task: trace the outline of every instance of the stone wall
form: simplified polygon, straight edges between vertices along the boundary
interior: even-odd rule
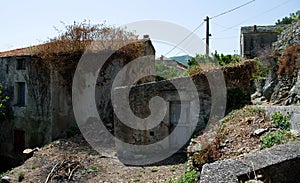
[[[276,30],[282,29],[284,27],[280,25],[264,26],[259,26],[253,25],[255,26],[250,26],[242,27],[241,30],[240,45],[241,43],[241,56],[245,58],[254,58],[260,56],[263,52],[272,50],[272,43],[273,43],[278,40],[277,39],[278,33]]]
[[[14,146],[19,144],[20,148],[33,147],[38,146],[50,142],[52,138],[51,121],[50,98],[49,81],[40,83],[38,79],[40,77],[44,77],[41,75],[37,75],[36,71],[31,63],[31,57],[7,57],[5,58],[0,58],[0,82],[3,86],[3,90],[4,94],[10,97],[9,102],[9,115],[7,121],[0,121],[1,125],[1,136],[6,138],[0,138],[0,153],[10,153],[15,151]],[[18,96],[20,91],[18,91],[19,83],[24,83],[24,95],[25,101],[24,105],[18,103]],[[22,69],[17,69],[17,63],[19,59],[23,60],[26,66]],[[19,140],[23,140],[23,142],[17,142],[16,130],[24,134],[24,137],[19,136]],[[40,90],[46,90],[43,94],[38,95]],[[42,104],[38,100],[42,99]]]
[[[258,85],[257,90],[258,95],[252,97],[259,103],[265,100],[274,104],[279,105],[294,105],[292,104],[300,105],[300,78],[299,65],[298,67],[297,62],[299,63],[300,56],[293,57],[290,55],[297,55],[297,50],[295,50],[295,53],[288,53],[285,51],[287,47],[291,46],[295,46],[300,43],[300,21],[298,21],[285,28],[279,36],[277,41],[273,43],[272,48],[272,57],[267,60],[269,64],[270,70],[268,75],[266,79],[259,81]],[[296,68],[293,70],[290,69],[292,73],[286,74],[285,70],[290,67]],[[287,64],[281,63],[282,60],[289,61]]]
[[[9,107],[11,112],[8,121],[0,121],[0,154],[11,154],[15,151],[14,146],[16,140],[14,135],[16,130],[23,134],[24,146],[20,146],[19,153],[26,148],[32,148],[46,144],[57,138],[66,137],[66,131],[71,127],[76,126],[75,116],[74,115],[72,101],[72,92],[70,88],[71,85],[67,85],[62,75],[51,66],[43,65],[44,62],[39,58],[31,55],[26,56],[6,56],[0,57],[0,81],[3,85],[4,93],[10,97]],[[113,130],[113,112],[111,104],[111,89],[115,78],[120,70],[131,61],[127,53],[118,54],[112,56],[99,73],[98,79],[96,85],[95,97],[82,100],[92,101],[96,101],[99,116],[101,116],[107,128],[111,131]],[[138,57],[142,57],[143,62],[149,62],[150,67],[145,67],[141,65],[137,68],[128,68],[126,71],[127,75],[126,78],[130,78],[132,73],[136,72],[142,68],[142,73],[151,73],[149,68],[154,70],[155,51],[150,40],[142,40],[142,52],[138,46],[132,49],[140,51]],[[17,84],[20,82],[25,85],[24,91],[25,105],[17,105],[18,88]],[[17,69],[17,59],[25,59],[25,69]],[[153,76],[137,81],[141,83],[154,80]]]
[[[248,154],[232,159],[225,160],[207,164],[204,165],[201,172],[200,182],[206,183],[217,182],[224,182],[228,183],[243,182],[249,181],[250,182],[296,182],[298,181],[300,166],[299,167],[300,158],[300,142],[296,141],[287,144],[275,146],[271,148]]]
[[[172,110],[170,109],[173,103],[179,102],[181,107],[187,103],[189,104],[189,109],[190,121],[196,120],[196,131],[199,131],[205,128],[209,118],[213,118],[220,119],[224,116],[226,107],[226,96],[229,94],[236,94],[235,91],[241,91],[242,95],[231,95],[234,97],[238,97],[234,100],[228,97],[227,105],[233,108],[237,106],[232,103],[238,101],[239,104],[244,100],[250,100],[250,98],[244,98],[244,95],[250,96],[251,90],[251,84],[252,76],[255,71],[255,61],[250,60],[238,65],[230,67],[222,67],[218,70],[213,70],[197,74],[191,77],[186,77],[143,84],[134,86],[116,88],[114,95],[121,95],[126,89],[130,91],[129,99],[131,111],[138,117],[145,120],[148,117],[155,111],[150,111],[149,104],[151,107],[151,99],[157,96],[163,98],[165,103],[166,108],[163,119],[153,128],[146,130],[136,130],[123,123],[124,117],[126,118],[126,114],[122,116],[115,116],[114,120],[115,126],[115,136],[122,141],[130,144],[141,145],[148,145],[162,140],[169,136],[173,129],[171,120]],[[198,98],[195,98],[191,88],[183,87],[176,88],[175,86],[187,86],[184,84],[190,82],[191,79],[196,87]],[[223,109],[223,116],[217,116],[217,114],[211,114],[213,110],[222,111]],[[165,143],[163,149],[168,149],[170,145],[169,143]],[[220,80],[224,80],[225,84],[223,89],[221,84]],[[225,100],[220,103],[215,103],[218,99]],[[224,92],[224,98],[222,98],[222,89]],[[185,93],[180,97],[179,93]],[[132,149],[126,149],[129,151],[135,151]],[[200,106],[197,106],[197,99]],[[182,135],[177,138],[184,138]],[[212,95],[214,89],[214,99]],[[127,110],[126,108],[122,109],[120,110]],[[161,110],[164,108],[161,105]],[[159,115],[159,110],[156,115]],[[154,151],[154,148],[149,151]],[[185,140],[188,141],[189,137]],[[195,111],[192,109],[198,109]]]
[[[95,98],[97,109],[102,121],[106,127],[112,133],[114,129],[114,116],[113,109],[111,101],[111,95],[113,86],[113,82],[119,82],[119,85],[124,82],[124,78],[128,80],[137,73],[141,73],[147,75],[150,73],[155,73],[155,67],[154,63],[155,57],[155,51],[150,40],[145,42],[145,49],[140,58],[141,60],[137,59],[135,60],[129,60],[124,57],[119,57],[112,60],[108,60],[105,64],[103,68],[102,67],[98,77],[96,85]],[[142,83],[153,81],[156,79],[153,77],[141,78],[143,79],[137,82]],[[118,74],[122,69],[126,76],[120,78],[116,78]],[[131,62],[134,62],[132,68],[130,65]],[[142,61],[143,63],[137,61]]]

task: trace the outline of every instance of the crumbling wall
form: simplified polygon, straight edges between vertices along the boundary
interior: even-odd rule
[[[38,94],[33,91],[37,91],[39,86],[44,85],[37,81],[38,85],[31,85],[37,80],[34,80],[42,76],[37,75],[31,62],[32,57],[24,56],[21,57],[6,57],[0,58],[0,82],[3,86],[3,90],[4,94],[10,97],[9,102],[9,113],[7,121],[1,121],[1,136],[6,137],[0,139],[1,148],[0,149],[1,153],[5,154],[9,154],[15,151],[15,147],[18,146],[15,134],[16,130],[25,132],[23,137],[24,145],[22,148],[39,146],[51,142],[51,122],[49,88],[45,88],[45,95],[41,96],[34,96]],[[17,100],[19,91],[18,90],[18,83],[25,83],[24,96],[24,105],[19,105]],[[22,69],[17,69],[17,62],[18,58],[24,60],[26,66]],[[39,100],[39,97],[44,98],[42,106],[38,105],[36,100]],[[49,82],[43,84],[48,85]]]
[[[191,77],[186,77],[143,84],[144,85],[129,86],[130,93],[129,97],[130,107],[134,114],[138,117],[144,119],[148,117],[151,113],[149,106],[150,99],[156,96],[163,98],[166,103],[167,109],[163,120],[154,128],[146,130],[138,130],[127,126],[118,116],[114,116],[115,132],[115,136],[120,140],[129,144],[142,145],[148,145],[162,140],[172,132],[172,125],[170,121],[170,105],[174,102],[189,102],[191,107],[199,107],[199,111],[196,113],[191,115],[191,118],[196,119],[197,122],[196,131],[199,131],[205,128],[207,122],[210,117],[212,108],[212,98],[211,89],[214,87],[218,88],[217,83],[209,83],[207,76],[219,78],[218,72],[215,70],[199,73]],[[241,100],[250,100],[250,97],[248,99],[243,96],[245,95],[250,96],[252,75],[255,71],[255,61],[250,60],[234,66],[220,67],[223,74],[226,85],[225,92],[225,101],[226,99],[226,90],[227,92],[227,105],[231,109],[239,107],[238,105],[243,101]],[[188,83],[191,78],[195,85],[198,93],[199,106],[195,106],[196,102],[194,96],[190,90],[190,88],[177,88],[172,84],[177,83],[182,83],[185,87],[184,83]],[[114,95],[119,95],[126,90],[128,90],[128,87],[121,87],[116,89]],[[238,90],[244,95],[237,96],[232,96],[236,99],[228,98],[228,94],[236,92]],[[180,98],[178,92],[181,92],[185,93],[184,97]],[[225,111],[226,106],[213,106],[221,108]],[[165,144],[167,147],[162,147],[167,149],[169,144]]]

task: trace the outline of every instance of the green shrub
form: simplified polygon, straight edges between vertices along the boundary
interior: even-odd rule
[[[8,116],[8,105],[9,97],[5,95],[4,94],[2,89],[2,85],[0,82],[0,120],[2,119],[6,119]]]
[[[9,170],[6,171],[1,173],[0,174],[0,178],[1,178],[9,174]]]
[[[262,60],[260,59],[262,58],[255,58],[255,68],[256,72],[254,73],[252,77],[254,78],[252,79],[256,79],[265,78],[268,76],[270,68],[270,66],[266,64],[264,64]]]
[[[159,81],[168,79],[172,79],[173,78],[186,76],[189,74],[186,72],[181,72],[176,69],[178,68],[172,67],[168,67],[165,63],[161,62],[157,62],[155,63],[156,71],[156,80]]]
[[[200,177],[200,173],[193,169],[193,170],[186,172],[182,175],[180,177],[177,181],[175,181],[172,179],[169,180],[168,183],[194,183],[198,182],[198,181]]]
[[[276,131],[268,133],[261,137],[260,139],[262,142],[262,148],[269,148],[276,144],[282,144],[287,142],[296,138],[296,137],[289,132],[290,131]]]
[[[288,130],[290,126],[290,119],[289,121],[290,116],[285,116],[281,113],[280,112],[276,112],[272,115],[271,119],[274,124],[276,128],[279,128],[283,130]]]

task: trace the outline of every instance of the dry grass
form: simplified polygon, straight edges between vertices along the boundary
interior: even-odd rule
[[[282,55],[279,59],[279,66],[278,73],[279,75],[283,75],[283,73],[287,74],[288,76],[293,74],[294,71],[298,71],[300,67],[300,43],[294,43],[296,44],[287,47]]]

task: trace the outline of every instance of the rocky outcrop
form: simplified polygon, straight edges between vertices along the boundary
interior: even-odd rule
[[[286,27],[278,37],[278,41],[273,44],[273,57],[269,60],[270,66],[270,71],[262,89],[257,88],[257,92],[252,98],[255,103],[259,102],[264,99],[272,103],[280,105],[285,105],[300,104],[300,74],[299,70],[300,56],[300,20]],[[256,86],[260,86],[259,84]]]

